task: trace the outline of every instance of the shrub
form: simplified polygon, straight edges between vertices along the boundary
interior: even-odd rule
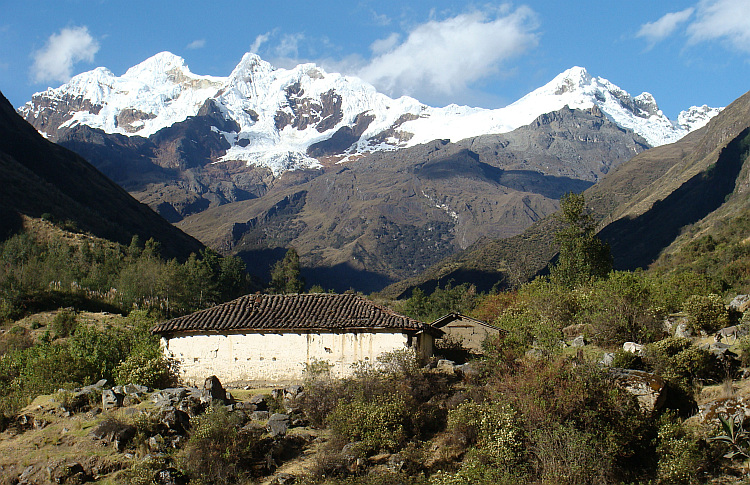
[[[496,466],[508,467],[519,463],[523,456],[523,431],[516,419],[516,414],[509,405],[496,402],[479,403],[467,401],[460,404],[448,414],[447,430],[457,436],[459,440],[469,444],[474,444],[484,460]]]
[[[659,484],[691,484],[706,483],[704,473],[710,461],[706,447],[702,445],[701,441],[686,430],[680,421],[679,417],[673,412],[667,412],[659,418],[656,450],[658,457],[657,480]]]
[[[579,319],[581,322],[591,324],[595,339],[600,343],[610,345],[620,345],[625,341],[648,342],[662,336],[661,320],[663,316],[653,310],[651,300],[651,288],[641,273],[619,271],[611,273],[607,279],[598,281],[593,284],[585,299],[585,304]]]
[[[680,387],[687,391],[691,390],[695,381],[699,379],[706,379],[715,376],[717,370],[711,353],[694,345],[690,339],[673,336],[648,345],[644,348],[643,357],[644,362],[649,369],[666,379],[672,381]]]
[[[631,369],[642,370],[644,366],[641,356],[631,352],[627,352],[621,349],[614,352],[614,357],[611,366],[616,368]]]
[[[33,344],[33,340],[28,331],[20,326],[13,326],[11,330],[0,335],[0,356],[10,352],[22,350],[31,347]]]
[[[139,352],[130,355],[115,368],[115,383],[121,385],[129,384],[130,383],[143,385],[152,388],[162,388],[169,387],[178,381],[177,362],[166,358],[162,354],[154,355],[150,353]]]
[[[715,294],[710,294],[706,296],[694,295],[688,298],[683,307],[683,309],[690,317],[689,321],[695,330],[707,332],[711,334],[729,325],[729,313],[721,297]]]
[[[611,475],[614,468],[614,457],[608,453],[604,442],[593,434],[579,429],[569,424],[556,424],[534,430],[532,436],[532,453],[534,457],[535,471],[542,483],[553,483],[563,485],[578,485],[606,483],[611,483],[614,477]]]
[[[75,312],[68,310],[60,310],[55,316],[52,323],[52,329],[55,338],[64,338],[73,335],[78,325]]]
[[[395,452],[407,441],[407,423],[409,410],[398,395],[377,396],[372,402],[357,398],[351,402],[339,402],[335,409],[327,418],[327,422],[334,436],[345,442],[360,442],[358,448],[363,454],[367,455],[381,451]]]
[[[343,390],[343,381],[330,377],[330,371],[332,366],[328,361],[318,360],[314,360],[306,364],[304,372],[304,387],[305,391],[301,403],[302,409],[312,426],[317,427],[324,427],[327,417],[333,410],[342,396]]]
[[[239,417],[230,412],[223,406],[212,406],[203,414],[191,419],[191,431],[187,443],[177,459],[182,469],[194,480],[216,484],[238,483],[243,477],[247,476],[254,461],[259,459],[262,452],[261,430],[248,430],[240,429]]]

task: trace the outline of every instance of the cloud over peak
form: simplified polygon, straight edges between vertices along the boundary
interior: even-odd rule
[[[38,83],[52,81],[66,82],[72,77],[73,65],[81,61],[92,62],[100,47],[98,41],[91,36],[86,26],[63,28],[59,34],[52,34],[43,48],[33,53],[34,62],[31,69],[31,74],[34,81]]]
[[[414,27],[403,40],[396,33],[372,44],[373,57],[360,68],[356,74],[390,95],[408,94],[413,96],[454,94],[467,89],[470,84],[486,77],[500,73],[504,62],[523,53],[537,45],[538,41],[536,14],[529,7],[521,6],[514,10],[504,7],[473,11],[442,20],[432,20]]]

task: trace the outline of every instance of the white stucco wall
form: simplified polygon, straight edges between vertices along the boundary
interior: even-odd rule
[[[332,375],[340,377],[352,374],[351,364],[360,361],[375,361],[381,353],[405,348],[409,340],[406,334],[384,333],[253,333],[245,334],[187,335],[162,338],[162,346],[167,356],[179,360],[181,378],[187,383],[200,385],[209,376],[216,375],[223,384],[277,384],[301,382],[305,364],[315,359],[325,360],[334,365]]]

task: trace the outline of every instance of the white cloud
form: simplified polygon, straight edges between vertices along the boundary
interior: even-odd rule
[[[188,44],[185,48],[193,50],[203,48],[206,44],[206,40],[204,39],[197,39]]]
[[[443,20],[431,20],[412,29],[404,41],[399,43],[399,38],[392,36],[372,44],[374,57],[363,67],[356,74],[373,84],[380,90],[392,95],[408,94],[419,98],[437,95],[453,95],[467,90],[471,83],[501,72],[502,64],[536,46],[538,41],[536,14],[529,8],[522,6],[512,11],[508,6],[481,11],[477,10]]]
[[[383,54],[394,49],[397,45],[400,39],[400,35],[397,33],[393,33],[385,39],[380,39],[373,42],[370,47],[371,50],[374,55],[378,55]]]
[[[750,0],[704,0],[699,2],[695,21],[689,25],[687,31],[690,43],[696,43],[714,40],[725,40],[736,49],[745,52],[750,52]]]
[[[254,53],[258,53],[261,45],[267,42],[271,34],[270,32],[266,32],[268,33],[258,35],[250,47],[250,52]]]
[[[283,35],[278,45],[274,49],[274,54],[279,57],[284,58],[295,59],[299,58],[299,43],[306,37],[301,33],[295,33],[293,34],[287,34]]]
[[[33,53],[34,62],[30,72],[35,82],[57,81],[66,82],[71,78],[74,64],[82,61],[93,62],[95,54],[99,51],[99,44],[89,33],[86,26],[61,29],[60,34],[52,34],[49,38],[45,47]]]
[[[655,22],[647,23],[642,25],[636,36],[645,38],[653,44],[662,40],[674,33],[678,26],[688,20],[692,15],[695,9],[691,7],[681,11],[669,13],[663,16]]]

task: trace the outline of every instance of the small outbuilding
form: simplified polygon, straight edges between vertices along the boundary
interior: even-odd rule
[[[504,331],[487,323],[457,312],[453,312],[445,315],[439,318],[430,324],[433,328],[443,330],[445,339],[461,343],[464,349],[473,354],[479,355],[483,353],[482,344],[486,339],[498,337]]]
[[[300,382],[306,364],[326,360],[331,366],[332,375],[340,377],[353,373],[352,364],[362,361],[374,361],[383,353],[406,348],[413,349],[418,359],[423,361],[432,356],[434,338],[443,334],[441,330],[397,313],[356,294],[311,294],[277,295],[251,294],[195,313],[163,322],[152,328],[152,333],[160,336],[163,350],[167,356],[178,361],[181,378],[188,383],[202,383],[206,376],[215,375],[224,383],[235,385],[279,384]]]

